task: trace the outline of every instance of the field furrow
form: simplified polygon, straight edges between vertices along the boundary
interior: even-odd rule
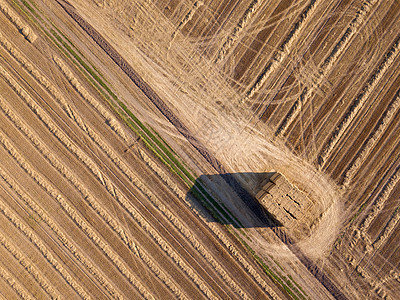
[[[337,62],[336,66],[326,80],[332,83],[330,90],[325,94],[315,94],[309,106],[302,110],[311,110],[314,117],[295,122],[291,130],[291,136],[287,135],[289,140],[297,139],[295,148],[304,141],[306,147],[305,151],[309,151],[315,147],[317,151],[321,144],[329,133],[325,132],[325,128],[333,125],[331,120],[338,119],[349,103],[347,99],[356,96],[357,88],[364,80],[367,81],[366,74],[370,70],[380,56],[379,49],[386,48],[392,37],[391,35],[381,35],[380,33],[386,28],[396,26],[399,18],[398,11],[398,4],[393,3],[391,7],[384,5],[380,5],[370,18],[375,22],[374,27],[370,28],[369,24],[365,23],[360,30],[359,34],[355,37],[349,49],[343,53],[343,57]],[[368,40],[374,41],[376,48],[372,51],[367,52],[362,48],[357,48],[357,44],[365,38],[368,36]],[[303,121],[303,132],[301,135],[296,128]],[[382,16],[382,19],[377,19],[377,15]],[[369,63],[370,67],[366,68],[367,62]],[[381,15],[383,10],[386,15]],[[352,48],[356,49],[353,52]]]
[[[35,42],[35,41],[37,37],[36,35],[28,25],[21,21],[19,17],[4,0],[0,0],[0,9],[7,17],[16,27],[25,38],[31,43]]]
[[[0,276],[15,292],[19,297],[25,300],[29,300],[33,299],[33,297],[29,295],[28,291],[25,289],[23,287],[18,281],[18,280],[11,275],[8,271],[1,266],[0,267]]]
[[[115,132],[126,142],[128,142],[127,138],[125,134],[124,130],[115,117],[110,114],[93,96],[89,94],[87,90],[83,87],[71,71],[60,58],[54,57],[53,59],[61,70],[68,80],[82,97],[84,99],[93,107],[97,110]],[[43,78],[42,81],[43,81],[42,85],[46,86],[48,90],[56,89],[47,80]],[[51,94],[60,95],[60,94],[56,92]],[[26,65],[26,64],[21,61],[22,65]],[[31,69],[27,66],[26,69]]]
[[[216,55],[215,64],[219,64],[225,58],[226,54],[229,50],[236,42],[240,37],[241,32],[242,32],[249,21],[257,11],[260,6],[261,6],[262,2],[263,1],[257,0],[253,0],[250,4],[250,5],[245,12],[243,16],[239,21],[237,25],[234,27],[232,31],[223,43],[222,47],[219,49]]]
[[[302,40],[298,41],[298,44],[287,54],[287,58],[277,74],[271,74],[270,84],[266,86],[266,95],[261,97],[258,101],[256,111],[260,119],[273,127],[277,127],[288,112],[293,101],[296,100],[301,93],[301,89],[313,84],[318,73],[315,69],[317,64],[310,56],[308,52],[313,51],[313,44],[320,40],[325,36],[329,36],[329,32],[326,32],[326,26],[332,22],[338,22],[336,15],[345,14],[348,9],[349,1],[341,1],[337,3],[320,3],[318,11],[315,15],[318,20],[312,20],[304,26],[310,29]],[[339,11],[344,10],[344,12]]]
[[[256,92],[258,92],[265,82],[269,77],[271,72],[272,72],[276,69],[278,64],[282,62],[291,51],[291,48],[295,43],[299,37],[302,30],[306,25],[308,21],[312,16],[318,4],[318,0],[312,0],[305,10],[301,14],[298,21],[293,27],[288,35],[280,46],[278,52],[258,77],[256,82],[247,92],[245,98],[241,101],[246,102],[250,100]]]
[[[0,0],[0,224],[0,299],[132,299],[396,299],[400,288],[399,215],[400,177],[400,2],[395,0],[282,0],[276,1],[254,0],[88,0]]]
[[[46,259],[59,273],[70,286],[74,289],[78,296],[84,299],[91,299],[91,298],[78,282],[66,271],[60,262],[55,259],[55,258],[47,248],[32,230],[27,227],[13,212],[2,203],[1,202],[0,208],[1,213],[12,223],[14,227],[24,234],[41,253]]]
[[[60,228],[42,208],[36,204],[34,200],[26,194],[10,175],[5,172],[4,170],[0,169],[0,176],[7,184],[20,198],[23,202],[37,214],[40,218],[54,233],[57,238],[61,241],[65,248],[72,253],[75,257],[96,279],[110,294],[113,298],[118,299],[122,298],[121,294],[116,289],[104,276],[99,269],[94,266],[90,261],[87,256],[83,255],[70,239],[68,239],[67,234],[62,230]]]
[[[145,230],[160,246],[177,264],[198,286],[205,294],[212,295],[206,286],[199,278],[191,267],[179,257],[179,255],[169,246],[164,239],[159,236],[140,215],[129,203],[122,194],[115,188],[110,180],[97,170],[90,168],[92,172],[102,184],[113,198],[124,207]],[[88,128],[72,107],[67,106],[64,99],[63,107],[77,124],[85,133],[90,132],[91,136],[107,155],[129,179],[132,183],[136,186],[148,197],[155,197],[137,178],[131,170],[123,163],[121,159],[117,157],[113,150],[102,141],[99,136]],[[66,136],[57,130],[53,130],[57,126],[51,122],[49,117],[45,117],[45,114],[39,113],[39,117],[45,121],[46,125],[68,149],[71,143]],[[99,214],[105,219],[108,224],[115,224],[108,215],[101,211],[100,206],[93,201],[93,197],[89,197],[84,191],[82,187],[77,187],[83,198],[89,201],[91,207],[97,209]],[[160,276],[173,291],[175,293],[181,294],[174,284],[165,276],[163,272],[157,272]],[[95,166],[88,157],[75,149],[75,153],[77,153],[81,160],[85,162],[90,166]],[[121,235],[122,240],[126,242],[129,247],[134,247],[133,243],[126,240],[125,234],[117,228],[113,229]],[[68,174],[64,172],[67,179],[72,183],[76,185],[78,180],[71,177],[72,172]],[[153,271],[159,270],[153,262],[150,266]],[[36,107],[32,99],[28,99],[32,107]],[[58,91],[52,90],[56,96]],[[60,165],[55,162],[55,166]],[[143,257],[147,255],[142,253]],[[41,110],[37,109],[36,113]]]
[[[24,254],[8,241],[6,237],[0,233],[0,243],[18,262],[36,281],[43,289],[52,299],[61,299],[61,295],[51,285],[47,279],[43,275],[41,271],[33,265],[31,261],[24,256]]]
[[[42,187],[53,199],[59,203],[59,204],[70,217],[78,226],[102,251],[115,265],[120,271],[129,281],[132,285],[136,287],[143,297],[149,299],[153,298],[150,294],[138,279],[129,270],[126,266],[106,242],[99,237],[93,229],[89,226],[69,203],[57,191],[50,183],[34,170],[29,164],[18,152],[14,147],[7,139],[4,135],[0,133],[0,142],[7,151],[16,161],[25,172],[32,177],[36,183]]]
[[[389,181],[385,184],[382,190],[377,197],[370,207],[368,212],[364,219],[360,225],[360,231],[361,237],[365,237],[368,229],[373,221],[378,215],[382,210],[386,202],[389,198],[391,193],[400,179],[400,167],[397,167],[394,174],[390,177]],[[370,244],[367,251],[373,251]]]
[[[364,23],[370,10],[378,1],[375,0],[371,1],[365,1],[363,5],[357,13],[355,17],[347,28],[344,34],[329,55],[324,61],[320,67],[316,77],[313,81],[311,86],[303,90],[299,98],[295,100],[295,102],[286,116],[276,131],[275,136],[283,135],[294,120],[299,114],[302,107],[305,106],[314,92],[314,90],[319,88],[327,73],[332,69],[342,53],[348,46],[354,35],[358,32],[358,28]]]
[[[151,261],[148,254],[143,250],[138,251],[138,247],[132,239],[115,219],[110,214],[110,213],[103,209],[86,187],[82,184],[80,179],[73,175],[75,174],[65,166],[50,152],[42,141],[34,134],[32,130],[15,115],[12,112],[6,105],[4,101],[0,99],[0,106],[17,128],[19,128],[38,150],[49,162],[57,170],[72,184],[81,195],[103,220],[119,235],[121,239],[128,247],[132,251],[142,259],[146,264],[171,290],[176,296],[185,298],[174,283],[169,279],[156,263]],[[116,192],[108,178],[101,176],[107,188],[114,197]],[[105,282],[105,281],[103,276],[99,282]],[[104,284],[108,287],[109,283]],[[50,220],[48,216],[46,220]],[[93,269],[92,265],[89,269]],[[114,290],[111,294],[115,294]]]
[[[352,125],[349,127],[348,132],[338,143],[337,147],[332,153],[328,161],[326,162],[325,169],[333,178],[339,182],[342,182],[342,177],[347,165],[350,163],[362,146],[362,142],[372,135],[374,127],[378,126],[379,119],[383,117],[385,110],[389,109],[390,99],[393,99],[396,95],[400,81],[400,77],[394,72],[388,72],[383,79],[385,83],[381,85],[371,93],[368,103],[360,112],[354,120]],[[400,65],[400,57],[397,57],[393,65],[393,67]],[[358,127],[364,129],[358,134],[354,134],[354,129]],[[388,124],[387,133],[390,134],[393,124]],[[331,165],[333,161],[336,161],[335,165]],[[340,147],[341,151],[337,151]]]
[[[400,39],[397,38],[379,66],[372,76],[370,78],[367,84],[363,89],[362,93],[358,95],[356,99],[354,99],[352,104],[346,113],[334,132],[332,133],[330,138],[321,152],[318,159],[318,164],[322,169],[328,157],[337,143],[349,126],[358,113],[363,107],[374,88],[377,86],[381,79],[384,74],[393,62],[397,55],[399,51],[399,43]]]
[[[354,44],[355,37],[359,37],[359,31],[365,25],[361,25],[354,33],[353,39],[347,39],[347,33],[356,18],[354,15],[358,16],[357,11],[362,11],[362,4],[357,8],[355,1],[340,1],[326,13],[326,17],[320,19],[324,22],[311,35],[311,39],[309,43],[304,43],[294,54],[296,58],[295,63],[295,68],[291,70],[290,75],[285,75],[283,83],[275,94],[273,100],[277,105],[272,106],[268,113],[271,117],[268,123],[277,127],[276,132],[279,136],[279,132],[284,126],[288,143],[292,144],[296,144],[295,149],[305,147],[299,144],[304,142],[302,136],[305,129],[304,125],[310,118],[310,114],[314,114],[314,106],[317,106],[325,100],[325,94],[330,91],[332,79],[331,73],[337,69],[335,68],[321,76],[321,67],[326,59],[333,55],[336,59],[336,65],[338,65],[343,56],[352,52],[346,50],[352,47],[348,43]],[[345,51],[342,51],[342,57],[334,55],[336,45],[346,45]],[[298,112],[299,118],[291,119],[291,115]],[[374,10],[370,15],[374,16]],[[303,101],[308,98],[311,101]],[[323,105],[323,107],[329,107],[329,105]],[[342,44],[343,38],[346,43]],[[294,139],[298,139],[297,144]],[[316,123],[321,120],[317,119]],[[287,122],[290,118],[291,122]],[[294,105],[291,104],[295,101]]]
[[[114,188],[112,184],[106,177],[102,175],[98,169],[94,167],[95,165],[91,160],[80,151],[73,146],[66,136],[59,131],[55,129],[56,125],[51,122],[50,118],[44,117],[44,115],[39,113],[39,117],[43,120],[46,120],[46,125],[57,138],[69,149],[71,149],[78,158],[87,165],[90,170],[97,178],[106,188],[110,195],[114,197],[118,197]],[[149,197],[154,198],[156,197],[153,195],[149,195],[150,192],[147,189],[135,176],[131,171],[124,171],[128,175],[131,181],[141,189],[143,193]],[[179,293],[174,284],[171,284],[169,279],[160,272],[160,277],[167,281],[175,293]],[[183,263],[177,263],[185,270],[190,274],[194,273]],[[128,168],[118,159],[114,156],[112,156],[113,160],[119,162],[119,166],[123,165],[123,170],[128,170]],[[120,199],[124,196],[119,196],[118,200],[123,202],[121,203],[128,203],[125,199]],[[51,88],[49,90],[55,95],[60,94],[55,90]],[[68,111],[71,115],[75,114],[71,107]],[[176,260],[178,260],[178,256],[176,254],[172,254],[172,257]],[[87,200],[90,200],[85,193],[81,195]],[[75,183],[78,181],[75,179],[70,179],[70,183]],[[157,270],[156,265],[152,264],[153,270]],[[110,156],[111,151],[110,148],[105,148],[109,151],[107,152]],[[159,242],[164,240],[162,239],[156,239]],[[94,207],[99,208],[99,205],[95,205]],[[170,253],[174,253],[169,249],[171,248],[168,248]],[[82,188],[77,188],[81,191],[82,191]],[[194,280],[199,284],[198,280]],[[92,208],[94,203],[91,203]],[[81,128],[85,128],[83,125]]]
[[[198,1],[194,2],[193,6],[179,23],[174,32],[172,33],[171,38],[171,43],[172,43],[176,36],[183,28],[193,17],[194,15],[197,11],[203,4],[203,1]]]
[[[370,135],[363,145],[362,148],[358,153],[348,169],[344,177],[343,185],[347,187],[349,186],[353,178],[358,171],[382,136],[387,130],[389,126],[397,112],[400,107],[400,97],[398,94],[390,105],[381,118],[378,122],[378,125],[375,129],[372,135]]]

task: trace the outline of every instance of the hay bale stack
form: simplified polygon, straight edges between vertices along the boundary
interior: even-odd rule
[[[278,223],[290,230],[294,229],[305,223],[310,225],[315,221],[315,217],[310,216],[313,208],[313,203],[306,194],[302,192],[295,186],[291,185],[283,175],[279,173],[274,173],[269,179],[265,180],[260,191],[256,194],[256,198],[259,202]]]

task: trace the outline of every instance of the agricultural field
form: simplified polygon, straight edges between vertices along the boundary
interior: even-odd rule
[[[0,0],[0,296],[5,299],[80,299],[395,299],[400,289],[399,214],[400,176],[399,120],[400,98],[400,2],[392,0],[304,0],[300,1],[232,0],[121,0],[52,1],[46,0]],[[308,200],[305,210],[294,213],[302,216],[294,231],[284,224],[277,224],[268,212],[256,203],[255,197],[275,171],[283,174],[292,190]]]

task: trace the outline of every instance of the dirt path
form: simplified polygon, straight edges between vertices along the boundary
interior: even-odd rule
[[[127,61],[121,57],[115,49],[88,23],[69,5],[64,2],[58,1],[59,3],[66,11],[93,39],[113,60],[129,77],[143,92],[148,98],[159,110],[175,127],[188,141],[213,167],[218,173],[223,174],[227,172],[223,165],[208,151],[204,145],[191,134],[189,130],[168,107],[165,103],[148,84],[143,81],[134,71]],[[340,291],[329,279],[297,246],[293,245],[293,240],[285,233],[281,231],[276,231],[275,234],[285,243],[307,268],[330,292],[334,296],[342,299],[346,298]],[[251,197],[241,185],[237,181],[234,177],[228,176],[226,181],[244,201],[247,197]]]

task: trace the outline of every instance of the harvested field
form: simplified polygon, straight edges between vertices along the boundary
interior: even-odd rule
[[[3,298],[44,299],[133,299],[396,299],[400,286],[399,222],[400,168],[400,21],[399,1],[358,0],[246,1],[147,0],[123,1],[101,0],[72,1],[23,0],[0,0],[0,215],[0,294]],[[276,171],[295,187],[290,194],[283,185],[271,190],[269,179]],[[284,215],[296,219],[296,227],[285,224]],[[255,205],[258,194],[263,207]],[[297,199],[306,199],[310,205],[305,205]]]
[[[241,298],[250,299],[264,297],[277,298],[285,292],[274,287],[271,280],[252,259],[245,250],[222,226],[208,225],[186,204],[185,187],[173,176],[169,178],[168,171],[145,145],[147,140],[131,129],[115,114],[115,110],[70,58],[46,37],[51,23],[45,23],[43,11],[38,10],[37,20],[27,19],[41,32],[34,45],[27,48],[20,45],[26,43],[23,36],[14,38],[16,30],[10,21],[1,15],[5,30],[1,34],[1,76],[0,121],[2,125],[0,136],[2,162],[0,172],[4,194],[1,204],[2,220],[1,245],[12,259],[2,261],[1,278],[5,286],[6,298],[22,297],[28,299],[48,297],[85,298],[178,298],[182,299],[205,298]],[[11,271],[15,266],[26,279],[21,282]],[[66,44],[72,42],[63,37]],[[185,211],[184,215],[176,213]]]

